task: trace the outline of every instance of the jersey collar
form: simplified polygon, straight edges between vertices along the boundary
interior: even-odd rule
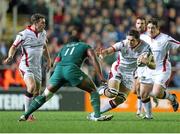
[[[132,47],[130,47],[130,48],[135,50],[137,47],[138,49],[138,47],[142,42],[140,39],[138,43],[136,46]]]
[[[30,25],[26,27],[28,28],[27,29],[35,33],[36,37],[38,37],[38,32],[30,27],[32,26]]]
[[[154,39],[156,38],[160,35],[160,31],[158,34],[151,38]]]

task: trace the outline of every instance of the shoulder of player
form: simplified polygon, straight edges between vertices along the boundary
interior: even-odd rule
[[[26,31],[24,30],[20,31],[15,35],[22,37],[20,38],[24,38],[26,35]]]
[[[42,34],[45,34],[46,36],[47,33],[45,29],[44,31],[43,29]]]
[[[170,36],[164,33],[160,33],[158,37],[161,38],[167,39],[169,36],[170,38]]]
[[[126,39],[115,43],[114,45],[122,45],[122,47],[125,47],[126,43],[127,45],[127,40]]]
[[[25,29],[19,32],[19,33],[26,34],[32,33],[32,30],[29,30],[29,28],[25,28]],[[45,35],[47,34],[46,30],[43,30],[41,33]]]
[[[80,40],[79,44],[84,46],[88,48],[92,48],[92,46],[91,45],[81,41]]]
[[[145,41],[151,39],[150,35],[149,37],[145,32],[144,34],[140,34],[140,39]]]
[[[65,43],[63,48],[70,47],[92,47],[90,45],[85,43],[86,42],[67,42],[69,43]]]
[[[156,39],[155,37],[155,40],[164,44],[165,43],[169,41],[169,39],[172,39],[172,37],[164,33],[160,33]]]
[[[149,46],[149,42],[148,44],[145,40],[141,40],[141,46]]]
[[[28,35],[31,31],[27,28],[23,30],[18,33],[19,34],[24,36]]]

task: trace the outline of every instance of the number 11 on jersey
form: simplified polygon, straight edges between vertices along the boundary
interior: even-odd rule
[[[68,48],[65,53],[64,55],[65,57],[68,53],[68,55],[72,55],[74,51],[75,47],[71,47],[73,48]]]

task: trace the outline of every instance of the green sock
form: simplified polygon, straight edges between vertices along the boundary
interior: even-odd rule
[[[29,116],[30,115],[40,107],[46,102],[46,97],[41,95],[40,95],[36,97],[35,97],[30,104],[28,111],[24,114],[27,119]]]
[[[98,117],[100,117],[100,98],[98,93],[96,92],[91,92],[90,96],[91,94],[91,104],[93,107],[95,115],[93,116]]]

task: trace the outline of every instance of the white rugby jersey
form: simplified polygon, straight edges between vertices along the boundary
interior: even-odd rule
[[[156,70],[166,71],[167,67],[167,66],[170,62],[169,61],[169,50],[172,49],[176,49],[180,47],[180,42],[174,39],[170,36],[166,34],[162,33],[158,34],[155,38],[150,38],[150,37],[146,35],[146,37],[144,34],[143,39],[143,40],[147,42],[150,46],[153,54],[156,65]]]
[[[22,57],[20,63],[21,64],[23,64],[30,68],[39,67],[41,66],[41,63],[43,51],[43,47],[46,43],[46,33],[45,29],[43,32],[38,33],[30,28],[32,27],[30,26],[29,25],[26,29],[18,33],[14,42],[13,45],[18,48],[21,47],[22,51]]]
[[[147,66],[138,66],[137,70],[138,71],[134,74],[136,78],[137,77],[141,78],[141,75],[142,77],[145,71],[147,67],[148,68]],[[144,41],[144,36],[148,35],[147,34],[147,32],[142,32],[140,35],[140,39]]]
[[[147,36],[147,32],[144,32],[140,34],[140,39],[146,42],[144,39],[144,36]]]
[[[117,71],[120,70],[122,71],[123,70],[128,72],[131,73],[137,68],[137,58],[143,53],[151,53],[151,51],[150,47],[146,42],[142,41],[141,40],[137,47],[132,49],[132,48],[128,47],[130,46],[128,45],[126,40],[124,40],[122,41],[117,43],[112,46],[114,49],[114,51],[119,51],[118,56],[117,63],[116,67],[115,65]]]

